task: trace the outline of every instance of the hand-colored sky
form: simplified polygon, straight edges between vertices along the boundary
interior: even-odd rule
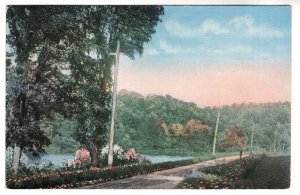
[[[150,42],[145,44],[144,56],[137,56],[135,60],[131,60],[121,55],[119,75],[119,89],[126,89],[135,91],[144,95],[149,94],[170,95],[185,101],[194,102],[200,106],[214,106],[245,102],[267,102],[290,101],[291,93],[291,30],[291,15],[289,6],[165,6],[165,14],[162,18],[163,22],[156,27],[157,31]]]

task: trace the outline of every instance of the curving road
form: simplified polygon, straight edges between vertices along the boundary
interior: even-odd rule
[[[183,180],[185,175],[192,171],[207,167],[214,166],[232,161],[239,159],[239,156],[233,156],[231,157],[225,157],[213,160],[204,161],[199,163],[194,164],[180,167],[156,172],[145,175],[141,175],[135,176],[129,178],[111,181],[92,185],[88,185],[79,187],[77,188],[84,189],[173,189]]]

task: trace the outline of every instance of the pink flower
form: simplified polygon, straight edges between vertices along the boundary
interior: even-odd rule
[[[75,154],[75,160],[80,160],[81,162],[85,162],[90,160],[90,154],[88,150],[84,149],[79,149],[81,150],[77,150]]]
[[[78,159],[77,158],[74,162],[76,166],[80,166],[81,165],[81,161]]]
[[[138,154],[134,148],[131,149],[126,152],[125,151],[124,157],[126,160],[135,159],[137,159],[139,155]]]

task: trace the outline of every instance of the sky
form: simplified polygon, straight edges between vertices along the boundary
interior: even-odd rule
[[[162,22],[158,24],[150,42],[144,44],[144,52],[142,56],[136,55],[134,61],[125,56],[121,56],[120,61],[118,81],[118,90],[126,89],[137,92],[145,96],[148,94],[167,95],[189,102],[195,102],[199,107],[230,105],[234,103],[251,102],[262,103],[267,102],[290,101],[291,97],[291,12],[289,6],[165,6],[165,13],[162,17]]]

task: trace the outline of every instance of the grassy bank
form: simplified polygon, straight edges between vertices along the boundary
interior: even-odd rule
[[[240,161],[237,161],[213,167],[210,167],[196,171],[187,176],[185,180],[180,183],[177,188],[183,189],[187,188],[192,189],[284,189],[289,188],[290,184],[290,156],[285,155],[283,156],[269,156],[263,155],[259,157],[253,158],[247,157]]]
[[[69,188],[76,187],[89,184],[101,183],[102,182],[130,177],[136,175],[152,173],[152,172],[169,169],[182,166],[188,165],[207,160],[211,159],[211,155],[207,154],[207,155],[199,157],[195,157],[190,160],[186,160],[171,162],[167,162],[155,164],[142,164],[128,165],[115,167],[111,170],[107,169],[106,167],[95,169],[70,170],[63,170],[63,169],[51,172],[41,172],[37,174],[32,174],[20,176],[10,176],[6,178],[6,184],[8,188],[17,189],[22,189],[27,188],[31,189],[38,188]],[[222,154],[218,154],[217,157],[231,156],[233,153],[224,153]]]

